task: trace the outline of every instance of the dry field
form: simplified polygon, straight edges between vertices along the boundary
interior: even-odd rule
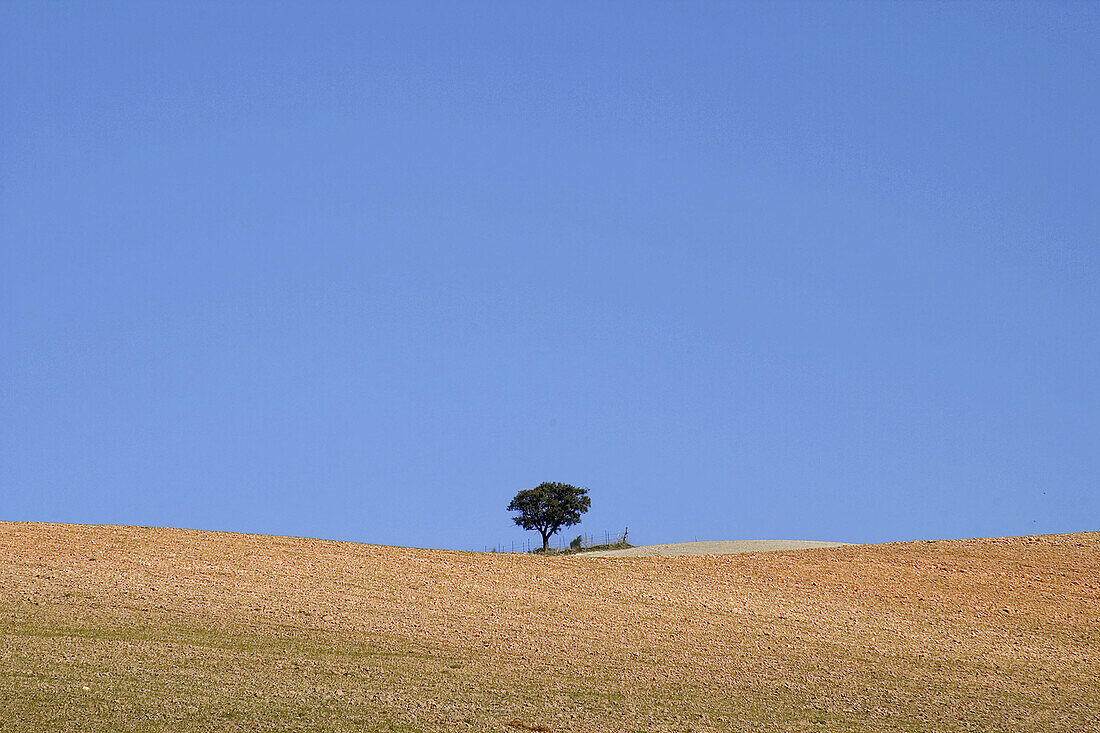
[[[613,559],[482,554],[393,548],[302,539],[143,528],[0,523],[0,730],[299,730],[674,731],[735,730],[1100,730],[1100,533],[862,546],[726,556]]]

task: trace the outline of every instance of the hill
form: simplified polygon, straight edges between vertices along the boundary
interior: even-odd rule
[[[812,549],[842,546],[846,543],[819,541],[791,540],[734,540],[730,541],[701,541],[637,546],[621,549],[592,551],[585,553],[590,557],[637,557],[717,555]]]
[[[1086,730],[1100,725],[1100,533],[878,545],[720,556],[605,559],[432,551],[291,538],[146,528],[0,523],[0,730],[429,730],[676,731],[754,729],[787,730]]]

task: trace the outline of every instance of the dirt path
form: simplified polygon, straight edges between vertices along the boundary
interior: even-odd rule
[[[710,541],[648,545],[619,550],[606,550],[579,554],[583,557],[638,557],[723,555],[745,553],[782,551],[837,547],[847,543],[798,540],[734,540],[732,541]]]

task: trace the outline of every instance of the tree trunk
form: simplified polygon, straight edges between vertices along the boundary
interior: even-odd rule
[[[549,540],[550,534],[542,531],[543,543],[543,552],[548,551],[549,547]]]

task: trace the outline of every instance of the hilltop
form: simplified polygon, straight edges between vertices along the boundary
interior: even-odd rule
[[[591,557],[626,557],[689,556],[737,554],[757,552],[785,551],[837,547],[847,543],[820,541],[789,540],[734,540],[730,541],[700,541],[637,546],[620,549],[598,550],[587,553]]]
[[[0,730],[92,729],[167,730],[499,730],[605,731],[970,729],[1083,730],[1100,725],[1100,533],[854,546],[718,556],[605,559],[420,550],[305,539],[150,528],[0,523]]]

